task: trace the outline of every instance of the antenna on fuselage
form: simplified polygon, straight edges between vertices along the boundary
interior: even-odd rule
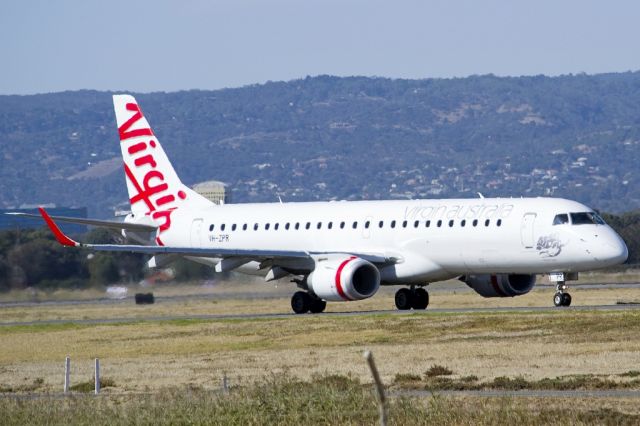
[[[485,198],[482,193],[479,192],[477,193],[480,199],[484,199]]]

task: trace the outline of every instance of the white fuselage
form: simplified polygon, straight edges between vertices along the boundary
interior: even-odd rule
[[[575,272],[596,269],[620,263],[627,258],[627,248],[619,236],[606,224],[553,224],[557,214],[592,212],[588,207],[570,200],[547,198],[479,198],[470,199],[288,203],[236,204],[214,206],[201,210],[178,209],[173,214],[171,227],[164,232],[162,240],[166,245],[192,247],[258,250],[262,249],[306,251],[312,253],[367,253],[398,259],[395,263],[379,270],[384,284],[421,284],[471,273],[522,273]],[[249,262],[239,269],[251,273],[265,273],[257,262]]]

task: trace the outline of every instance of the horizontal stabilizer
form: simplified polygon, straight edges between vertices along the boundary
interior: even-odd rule
[[[78,224],[116,229],[124,229],[132,231],[145,232],[155,232],[158,228],[156,226],[144,224],[138,224],[126,222],[101,220],[95,219],[71,217],[59,216],[48,216],[53,220]],[[40,218],[42,215],[18,212],[8,212],[7,215],[22,217],[31,217]]]

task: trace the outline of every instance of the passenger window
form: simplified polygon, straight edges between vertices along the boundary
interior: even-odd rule
[[[407,220],[403,221],[402,226],[404,228],[408,227],[407,226],[407,221],[405,221]]]
[[[332,229],[332,222],[329,222],[328,225],[328,229]]]
[[[466,223],[466,220],[462,220],[460,224],[462,226],[460,227],[465,227]]]
[[[306,231],[307,230],[310,229],[311,223],[309,222],[307,222],[305,226]]]
[[[498,219],[496,223],[498,227],[500,227],[502,223],[502,219]]]
[[[279,223],[276,223],[274,226],[274,230],[276,230],[276,232],[279,228]]]
[[[254,230],[257,231],[259,227],[259,225],[260,224],[256,223],[254,225]]]
[[[490,221],[491,220],[487,219],[485,221],[485,225],[487,228],[490,224]]]
[[[235,231],[237,226],[236,224],[232,224],[232,231]]]
[[[441,227],[442,223],[442,220],[438,220],[437,223],[437,227]]]
[[[247,223],[243,224],[242,230],[245,231],[247,230],[247,224],[245,224]]]
[[[391,228],[395,228],[396,222],[397,221],[393,220],[391,222]]]
[[[267,222],[265,225],[265,230],[269,230],[270,226],[269,222],[268,224]]]
[[[212,223],[209,228],[209,230],[210,232],[214,230],[214,226]]]
[[[450,220],[449,223],[449,227],[453,227],[454,225],[454,220]]]
[[[285,229],[288,230],[290,229],[290,223],[287,222],[285,225]]]
[[[295,230],[299,230],[299,223],[296,223],[295,226]]]
[[[225,224],[222,224],[221,227],[221,231],[224,231],[225,229]]]
[[[556,215],[553,221],[553,225],[559,225],[566,224],[569,222],[568,215],[566,214],[559,214],[557,215]]]
[[[370,221],[366,221],[365,224],[365,228],[368,229],[370,225]]]
[[[343,229],[344,229],[345,225],[345,222],[344,221],[340,223],[340,228]]]
[[[414,228],[418,228],[419,224],[419,222],[417,219],[414,223]]]
[[[357,221],[354,221],[352,227],[353,229],[357,229]]]
[[[384,224],[384,223],[383,221],[379,221],[379,228],[383,228]]]
[[[472,224],[475,228],[478,224],[478,220],[476,219],[474,219],[472,223]]]
[[[426,227],[429,228],[431,223],[430,219],[429,221],[428,219],[426,222]]]
[[[320,230],[322,226],[322,224],[323,223],[319,222],[317,224],[317,229]]]

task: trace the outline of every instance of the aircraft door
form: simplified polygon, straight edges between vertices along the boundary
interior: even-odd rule
[[[191,226],[190,238],[191,246],[196,247],[201,247],[201,240],[203,223],[203,219],[199,218],[200,219],[194,219]]]
[[[533,248],[535,242],[534,229],[534,225],[537,214],[535,213],[526,213],[523,217],[521,225],[521,241],[524,248]]]

